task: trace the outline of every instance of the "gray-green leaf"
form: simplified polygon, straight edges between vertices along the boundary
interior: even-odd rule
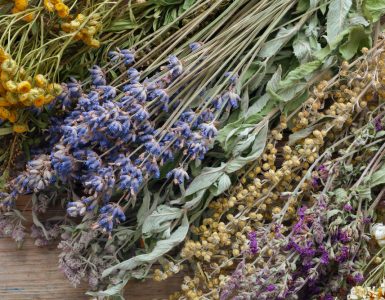
[[[329,43],[333,42],[340,32],[344,30],[345,22],[349,11],[352,4],[352,0],[332,0],[329,5],[327,17],[327,37]]]
[[[164,232],[163,231],[170,227],[172,220],[179,219],[183,213],[181,209],[174,207],[170,207],[166,205],[160,205],[154,212],[145,219],[143,225],[142,229],[142,233],[146,235],[154,233]]]
[[[102,276],[103,278],[110,275],[113,272],[117,270],[132,270],[136,268],[141,265],[149,263],[153,263],[162,256],[168,252],[183,241],[185,238],[189,228],[189,222],[186,213],[183,218],[182,223],[170,236],[170,237],[164,240],[159,240],[151,252],[133,257],[129,259],[107,269],[103,271]]]

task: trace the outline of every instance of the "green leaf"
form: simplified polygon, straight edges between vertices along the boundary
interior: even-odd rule
[[[379,185],[385,184],[385,164],[383,165],[382,165],[380,169],[379,169],[371,175],[370,180],[370,185],[372,188]]]
[[[127,30],[134,29],[138,27],[138,24],[135,23],[130,20],[126,19],[122,20],[117,20],[113,21],[110,25],[105,31],[110,32],[115,32]]]
[[[242,75],[240,79],[242,85],[246,82],[260,69],[264,65],[259,61],[254,61],[256,62],[252,62],[246,71],[242,72]]]
[[[258,97],[257,98],[257,99],[249,108],[245,115],[246,118],[253,115],[258,113],[262,111],[262,110],[266,105],[270,98],[271,97],[267,94],[262,95],[264,96]],[[250,101],[252,102],[254,98]]]
[[[287,116],[294,111],[300,106],[304,103],[308,96],[308,95],[307,91],[300,96],[290,101],[285,104],[282,110],[283,114],[284,114]]]
[[[293,42],[293,51],[295,55],[300,62],[306,62],[310,60],[312,56],[312,51],[309,39],[308,38],[304,33],[299,33]]]
[[[97,297],[110,297],[114,296],[116,300],[124,300],[123,296],[118,294],[121,294],[129,279],[128,275],[126,279],[125,279],[121,282],[117,284],[113,284],[105,290],[104,291],[92,292],[87,292],[86,294],[90,296]]]
[[[153,3],[160,6],[171,6],[181,4],[183,3],[183,0],[151,0],[148,2]]]
[[[364,17],[356,13],[353,13],[349,15],[349,24],[352,26],[359,25],[363,25],[365,27],[369,26],[370,24]]]
[[[5,186],[8,181],[9,177],[9,170],[7,169],[5,170],[4,170],[2,175],[0,177],[0,191],[2,191],[3,190]]]
[[[327,29],[326,27],[327,34],[327,38],[329,43],[333,42],[340,33],[344,30],[346,18],[350,9],[352,5],[352,0],[332,0],[329,5],[327,17]]]
[[[256,136],[251,150],[248,154],[247,156],[243,157],[244,156],[239,156],[231,160],[226,164],[225,171],[228,175],[240,169],[247,164],[257,159],[262,153],[265,147],[266,142],[267,138],[268,126],[268,122],[265,122],[265,123]]]
[[[182,223],[167,239],[162,240],[158,240],[155,246],[150,253],[135,256],[129,259],[107,269],[103,271],[102,276],[103,278],[109,276],[113,272],[117,270],[127,271],[128,270],[132,270],[143,264],[151,264],[153,263],[162,256],[171,250],[185,239],[189,228],[189,223],[186,213],[183,218]]]
[[[288,74],[285,78],[280,84],[281,88],[290,87],[296,84],[307,76],[311,74],[315,71],[322,65],[322,61],[318,60],[314,60],[305,64],[303,64],[288,73]]]
[[[202,173],[193,180],[186,191],[184,196],[188,196],[193,194],[199,191],[207,188],[211,186],[218,178],[224,174],[224,166],[223,166],[215,168],[207,167],[206,167],[202,169]]]
[[[280,65],[272,76],[270,80],[267,82],[266,89],[269,92],[273,92],[277,91],[280,86],[281,85],[279,85],[281,81],[282,69]]]
[[[338,214],[341,212],[339,209],[333,209],[328,211],[327,212],[327,219],[329,219]]]
[[[206,191],[207,190],[201,190],[197,192],[192,199],[186,202],[183,207],[186,209],[190,210],[196,207],[201,201]]]
[[[372,199],[371,194],[371,190],[369,186],[359,186],[356,190],[359,195],[361,199],[366,199],[370,200]]]
[[[385,1],[383,0],[364,0],[363,7],[365,17],[373,22],[377,22],[380,18],[385,12]]]
[[[266,58],[274,56],[296,33],[298,31],[298,27],[294,25],[294,27],[287,28],[283,27],[279,30],[275,38],[266,42],[260,51],[258,55],[263,58]]]
[[[309,126],[290,135],[289,138],[288,144],[291,145],[292,145],[298,141],[303,139],[310,135],[314,130],[316,127],[314,124],[313,126]]]
[[[137,216],[137,222],[140,227],[148,216],[150,211],[150,208],[151,196],[147,186],[144,187],[143,196],[144,194],[143,198],[142,203],[138,211]]]
[[[13,129],[11,127],[7,127],[5,128],[0,128],[0,136],[11,134],[13,133]]]
[[[213,195],[216,196],[220,195],[221,194],[230,188],[232,183],[230,177],[226,174],[222,174],[215,184],[215,189],[213,189]]]
[[[348,194],[346,190],[342,188],[338,188],[332,193],[334,193],[336,200],[337,203],[345,203],[348,196]]]
[[[354,26],[354,27],[350,29],[348,40],[339,47],[339,51],[344,59],[349,60],[363,47],[371,47],[371,39],[370,32],[366,32],[366,30],[361,26]]]
[[[154,233],[159,233],[164,231],[171,227],[171,220],[179,219],[183,213],[181,209],[175,207],[171,207],[166,205],[159,205],[157,209],[148,216],[144,221],[142,229],[142,233],[145,235],[150,235]]]

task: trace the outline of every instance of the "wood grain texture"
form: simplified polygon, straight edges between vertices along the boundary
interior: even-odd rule
[[[75,300],[92,299],[84,294],[88,287],[84,285],[75,288],[71,285],[57,267],[59,249],[54,245],[49,247],[41,248],[36,247],[32,239],[28,237],[20,250],[11,238],[0,237],[0,300],[35,300],[39,299],[50,300]],[[182,273],[162,282],[155,282],[151,280],[139,281],[138,280],[129,282],[125,290],[125,298],[128,300],[140,300],[167,299],[170,294],[178,290],[182,281],[184,274]],[[24,211],[23,215],[30,216],[29,198],[24,198],[18,203],[18,207]],[[61,210],[58,209],[49,211],[50,216],[59,214]]]

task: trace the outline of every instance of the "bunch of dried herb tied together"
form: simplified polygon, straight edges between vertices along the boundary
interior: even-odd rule
[[[136,51],[118,50],[110,53],[111,63],[102,62],[90,70],[91,76],[83,82],[74,80],[62,86],[64,91],[57,99],[57,106],[65,111],[52,119],[47,143],[36,151],[39,157],[29,162],[27,170],[8,186],[7,193],[1,194],[1,207],[6,211],[2,216],[1,230],[20,241],[22,226],[20,216],[13,206],[18,194],[33,191],[35,229],[33,233],[40,245],[60,235],[59,225],[63,225],[60,266],[74,284],[86,278],[92,289],[107,289],[91,295],[106,296],[118,294],[131,277],[145,277],[155,261],[160,260],[186,238],[190,223],[197,222],[213,198],[229,188],[236,172],[262,155],[267,136],[272,138],[262,164],[267,179],[274,182],[283,175],[274,170],[276,150],[275,142],[283,139],[283,131],[293,120],[282,118],[279,128],[268,133],[268,123],[272,127],[279,108],[289,115],[306,101],[308,88],[316,76],[315,71],[332,67],[340,57],[351,59],[362,46],[370,46],[372,23],[378,21],[379,15],[372,10],[364,17],[361,11],[369,5],[347,3],[338,14],[334,13],[338,1],[255,1],[240,0],[231,2],[218,0],[199,13],[209,2],[202,1],[191,11],[190,20],[174,33],[167,26],[135,44]],[[66,217],[43,224],[38,221],[37,214],[57,199],[61,199],[69,215],[82,217],[80,221]],[[309,127],[308,112],[296,121],[298,130]],[[236,242],[232,251],[235,257],[247,250],[249,246]],[[184,297],[195,299],[203,294],[193,286]],[[287,165],[285,176],[290,176],[293,168],[298,168],[299,157]],[[215,252],[197,250],[197,254],[209,262]],[[318,158],[306,149],[303,154],[310,165]],[[169,264],[165,273],[156,273],[160,278],[179,268]],[[323,141],[325,131],[319,130],[316,142]],[[338,28],[331,26],[341,16],[344,21]],[[327,26],[328,44],[322,38],[322,31]],[[336,118],[336,129],[347,120]],[[214,289],[207,297],[220,297]],[[358,43],[353,37],[358,34],[361,38]],[[219,232],[219,239],[229,237]],[[290,190],[289,183],[280,188]],[[203,27],[196,31],[197,25],[205,23]],[[297,208],[287,207],[289,213]],[[246,223],[241,219],[239,227]],[[293,49],[297,59],[292,58]],[[218,241],[216,234],[212,241]]]
[[[151,38],[153,32],[160,28],[173,32],[183,25],[182,19],[190,18],[211,2],[199,0],[155,1],[139,3],[133,3],[125,1],[104,1],[20,0],[16,1],[0,0],[0,139],[2,144],[9,147],[0,147],[0,191],[4,188],[5,182],[10,178],[9,174],[21,156],[30,157],[30,149],[38,146],[43,139],[44,132],[51,122],[50,117],[56,114],[61,114],[61,110],[53,110],[51,101],[61,90],[57,83],[71,76],[84,79],[88,75],[88,67],[107,59],[108,50],[117,47],[130,47],[138,41]],[[226,7],[225,0],[216,11],[220,11]]]
[[[351,64],[343,62],[338,75],[328,81],[321,81],[314,89],[309,98],[299,109],[285,117],[268,133],[266,121],[258,133],[261,145],[261,156],[254,165],[245,169],[239,183],[227,195],[210,202],[210,209],[200,226],[193,229],[200,239],[186,241],[181,254],[183,259],[177,263],[173,261],[164,264],[164,270],[155,271],[155,280],[164,279],[181,264],[189,262],[195,271],[194,278],[186,277],[181,291],[173,296],[177,299],[296,299],[304,295],[310,299],[333,299],[337,297],[345,298],[351,286],[362,284],[367,276],[367,284],[379,284],[383,277],[382,249],[377,253],[383,243],[384,236],[379,233],[383,225],[374,223],[382,222],[385,170],[384,160],[385,152],[385,108],[384,104],[385,66],[385,52],[383,39],[370,51],[365,48],[362,56]]]

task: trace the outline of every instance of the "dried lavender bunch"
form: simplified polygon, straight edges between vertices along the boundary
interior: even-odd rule
[[[81,84],[75,80],[63,85],[63,93],[58,97],[56,105],[64,109],[65,114],[56,120],[50,131],[46,145],[34,159],[28,162],[26,171],[13,180],[9,186],[10,193],[3,194],[1,204],[9,209],[15,202],[18,195],[33,192],[39,194],[36,200],[42,198],[45,193],[57,189],[56,197],[64,197],[69,217],[83,217],[82,224],[66,231],[71,237],[65,242],[71,247],[80,243],[84,246],[77,250],[77,255],[95,255],[95,245],[112,257],[107,259],[108,264],[99,264],[106,267],[120,261],[117,255],[132,255],[129,245],[134,246],[139,237],[137,234],[121,240],[126,228],[117,226],[122,223],[126,227],[141,228],[144,220],[137,220],[135,216],[142,205],[136,198],[143,197],[142,188],[152,184],[165,199],[171,193],[176,195],[185,189],[185,184],[190,178],[188,171],[189,165],[203,159],[212,146],[217,133],[218,119],[229,113],[232,108],[238,107],[239,95],[235,94],[234,87],[238,80],[237,76],[226,75],[227,85],[219,98],[212,99],[204,94],[198,96],[193,107],[186,107],[178,98],[178,91],[170,95],[167,88],[184,72],[183,65],[176,56],[170,56],[167,65],[159,72],[142,80],[139,70],[130,67],[135,60],[134,53],[128,50],[119,50],[109,53],[113,61],[122,60],[126,68],[122,70],[130,82],[116,86],[108,85],[108,78],[104,70],[96,65],[90,71],[91,85]],[[98,267],[97,272],[91,263],[81,267],[85,273],[78,276],[74,275],[64,267],[67,260],[63,258],[60,263],[70,278],[83,278],[86,274],[101,277],[102,267]],[[82,235],[90,234],[96,230],[101,233],[93,236],[95,240],[84,244],[79,242]],[[178,212],[174,219],[181,219],[184,214],[181,209],[175,208]],[[35,211],[42,209],[39,201],[35,201]],[[171,114],[176,110],[181,110],[176,117]],[[38,236],[39,245],[46,242]],[[148,243],[150,248],[154,247],[151,239]],[[110,235],[110,239],[105,238],[104,234]],[[76,284],[78,279],[70,280]],[[153,231],[154,237],[159,231]]]

